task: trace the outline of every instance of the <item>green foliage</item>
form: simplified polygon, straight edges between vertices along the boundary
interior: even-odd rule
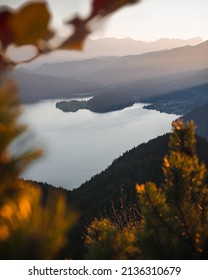
[[[207,259],[208,255],[208,197],[207,170],[204,163],[200,163],[196,153],[196,149],[195,128],[193,122],[184,123],[180,120],[173,122],[173,132],[170,137],[169,143],[170,151],[170,155],[164,157],[163,170],[165,179],[163,184],[158,188],[154,183],[148,182],[144,185],[137,185],[136,189],[141,207],[143,218],[140,225],[120,229],[118,225],[112,223],[108,220],[95,220],[88,229],[86,240],[90,258],[122,259],[134,257],[134,258],[153,259]],[[134,243],[129,242],[128,236],[134,237],[130,240]]]
[[[163,159],[166,154],[168,154],[168,144],[170,133],[151,140],[147,143],[138,146],[125,153],[117,159],[115,159],[111,165],[104,171],[94,176],[80,187],[74,190],[69,193],[70,202],[74,204],[83,214],[86,220],[94,217],[98,217],[100,212],[102,213],[106,212],[108,217],[109,217],[111,213],[109,213],[113,203],[116,211],[120,211],[121,203],[120,204],[121,190],[120,186],[123,186],[123,190],[125,195],[125,204],[128,205],[137,203],[137,195],[135,189],[136,183],[141,184],[148,181],[151,181],[159,185],[164,181],[164,175],[162,171]],[[206,140],[199,137],[197,137],[197,153],[201,162],[203,160],[208,168],[208,144]]]
[[[141,220],[141,215],[139,205],[137,204],[129,203],[127,206],[127,199],[125,194],[123,188],[121,188],[120,197],[120,209],[116,209],[113,203],[112,207],[107,218],[95,219],[88,228],[86,236],[85,244],[89,250],[88,251],[87,258],[92,259],[133,259],[137,258],[138,253],[138,249],[136,245],[136,229],[140,228]]]
[[[0,152],[0,163],[1,185],[0,193],[5,192],[11,193],[11,185],[15,185],[12,187],[15,191],[16,187],[14,182],[29,163],[40,156],[42,152],[40,150],[32,151],[34,150],[29,150],[19,155],[11,155],[9,147],[15,139],[25,132],[26,128],[25,126],[18,123],[17,119],[20,113],[20,108],[19,103],[16,92],[17,88],[14,83],[10,82],[6,82],[0,89]]]
[[[0,259],[50,259],[56,256],[59,251],[67,242],[67,234],[74,224],[77,218],[76,214],[68,209],[64,197],[59,196],[57,197],[51,196],[48,200],[45,205],[41,205],[41,193],[37,186],[24,182],[19,182],[19,187],[21,187],[21,191],[18,191],[13,199],[4,199],[4,202],[0,210]]]
[[[107,219],[103,219],[99,220],[95,219],[90,226],[87,231],[87,235],[85,243],[89,250],[88,252],[87,259],[112,259],[116,260],[121,259],[135,259],[138,253],[138,250],[136,246],[136,230],[130,229],[125,229],[121,231],[111,222]]]
[[[42,196],[39,188],[33,184],[20,180],[19,177],[28,165],[41,155],[41,150],[30,150],[23,152],[11,153],[11,145],[15,139],[25,132],[26,127],[18,123],[18,117],[20,113],[20,108],[16,93],[16,86],[10,82],[0,88],[0,182],[0,259],[52,259],[62,247],[66,244],[68,231],[71,229],[77,219],[77,214],[69,209],[66,204],[65,198],[61,195],[57,193],[49,195],[45,203],[42,203]],[[21,150],[21,146],[17,147]]]
[[[180,120],[173,123],[174,131],[170,138],[170,155],[164,158],[163,173],[164,171],[165,181],[159,189],[155,184],[149,182],[145,185],[138,185],[137,190],[143,213],[145,223],[143,232],[139,233],[139,240],[138,245],[142,251],[142,258],[159,259],[200,259],[207,258],[208,254],[208,197],[207,174],[207,170],[204,163],[200,163],[196,154],[195,145],[196,140],[194,134],[195,128],[192,122],[185,124]]]

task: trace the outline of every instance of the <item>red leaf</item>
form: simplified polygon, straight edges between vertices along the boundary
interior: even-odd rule
[[[3,9],[5,10],[0,11],[0,42],[1,40],[2,48],[4,49],[13,42],[14,35],[12,30],[9,24],[10,20],[12,16],[12,12],[8,9]]]
[[[77,17],[67,23],[70,24],[74,25],[75,30],[73,34],[65,41],[62,43],[61,48],[61,49],[76,50],[82,50],[84,41],[90,32],[87,28],[86,25],[86,21],[84,20],[82,20],[78,17]]]
[[[48,28],[49,23],[50,19],[50,14],[47,7],[46,3],[42,2],[36,3],[28,3],[24,5],[19,9],[15,11],[13,11],[8,8],[4,7],[0,12],[0,38],[1,44],[3,49],[5,49],[11,44],[15,44],[19,46],[29,44],[37,45],[39,40],[43,39],[44,40],[48,40],[53,34]]]
[[[92,6],[91,18],[97,15],[101,15],[104,16],[111,13],[125,5],[130,4],[131,4],[141,1],[139,0],[94,0]]]

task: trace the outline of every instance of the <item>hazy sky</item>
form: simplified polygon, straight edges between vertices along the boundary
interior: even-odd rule
[[[106,20],[97,28],[100,30],[92,34],[92,38],[109,37],[113,37],[122,38],[129,37],[140,40],[152,41],[161,38],[188,38],[201,36],[204,40],[208,40],[208,15],[208,0],[143,0],[142,3],[124,8]],[[77,12],[83,16],[89,12],[91,0],[48,0],[54,17],[54,25],[60,30],[60,34],[66,33],[61,25],[62,19],[68,19]],[[9,5],[14,7],[18,7],[22,3],[27,1],[19,0],[0,0],[0,4]]]

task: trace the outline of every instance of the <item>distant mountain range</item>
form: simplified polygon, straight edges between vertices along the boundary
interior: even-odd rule
[[[50,64],[44,64],[33,70],[33,73],[43,74],[58,77],[69,77],[78,80],[96,82],[101,85],[106,85],[113,87],[124,84],[151,78],[162,77],[170,75],[174,75],[173,80],[177,77],[180,78],[183,73],[198,71],[207,68],[208,54],[208,42],[204,42],[196,46],[186,46],[169,50],[157,51],[140,55],[131,55],[120,57],[101,57],[78,61]]]
[[[149,42],[141,41],[134,40],[130,38],[120,39],[111,38],[107,38],[95,40],[91,40],[89,39],[86,43],[84,50],[84,55],[89,57],[104,56],[124,56],[141,54],[155,51],[166,50],[180,47],[188,45],[193,46],[199,44],[203,42],[199,36],[195,38],[187,39],[188,40],[162,38],[158,40]]]
[[[188,45],[193,46],[199,44],[203,42],[199,36],[195,38],[187,39],[188,40],[177,39],[173,39],[163,38],[156,41],[149,42],[134,40],[130,38],[121,39],[111,38],[106,38],[93,40],[88,38],[85,43],[83,51],[80,52],[76,51],[57,51],[49,55],[45,56],[41,56],[40,58],[25,67],[35,67],[35,66],[47,63],[54,63],[70,61],[83,60],[91,58],[107,56],[121,56],[134,55],[141,54],[154,51],[158,51],[168,49],[176,48]],[[59,39],[62,40],[62,38]]]
[[[140,55],[135,55],[120,57],[102,57],[79,61],[51,64],[44,64],[32,70],[24,69],[16,69],[14,73],[15,78],[19,81],[21,94],[23,102],[34,102],[37,100],[47,98],[55,98],[70,97],[82,94],[90,95],[88,96],[96,95],[96,99],[100,98],[103,100],[108,98],[108,103],[110,98],[115,101],[122,97],[138,100],[143,98],[156,96],[169,93],[203,84],[207,82],[208,48],[208,40],[196,46],[187,46],[169,50],[157,51]]]

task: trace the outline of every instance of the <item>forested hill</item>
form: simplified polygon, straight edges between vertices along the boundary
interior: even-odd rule
[[[169,133],[151,140],[147,143],[142,144],[126,152],[121,156],[115,160],[113,162],[107,169],[96,175],[76,189],[69,191],[60,188],[68,197],[70,205],[81,211],[82,215],[89,219],[107,211],[111,208],[113,202],[117,206],[118,206],[121,187],[127,192],[127,200],[134,202],[136,198],[135,193],[135,187],[136,183],[143,183],[150,181],[160,184],[163,180],[162,166],[164,155],[168,154],[168,149]],[[208,168],[208,143],[205,138],[197,137],[197,151],[199,158],[205,162]],[[48,184],[38,183],[42,186],[45,197],[52,186],[48,185]]]
[[[159,184],[163,181],[162,165],[164,155],[168,154],[168,148],[169,134],[162,136],[158,137],[127,152],[117,159],[105,170],[99,174],[96,175],[77,189],[70,191],[65,190],[62,188],[57,189],[47,184],[39,183],[43,191],[44,197],[45,199],[49,192],[63,192],[67,196],[69,205],[79,211],[80,215],[80,219],[78,225],[69,238],[71,246],[65,248],[66,252],[70,249],[70,258],[82,258],[84,252],[83,235],[92,218],[103,216],[111,216],[112,202],[116,208],[120,210],[121,206],[120,204],[121,188],[122,187],[126,196],[126,205],[128,205],[136,202],[136,198],[135,187],[136,183],[144,183],[148,181],[152,181]],[[204,138],[197,137],[197,150],[200,160],[204,161],[208,168],[208,143]]]
[[[205,105],[194,110],[190,112],[183,117],[183,120],[186,121],[193,120],[196,125],[197,126],[196,131],[199,135],[203,137],[208,138],[208,104]]]
[[[127,193],[128,199],[129,200],[135,201],[135,187],[136,183],[144,183],[148,181],[152,181],[158,184],[163,181],[163,175],[162,170],[163,158],[168,152],[169,133],[168,135],[161,136],[137,147],[125,153],[117,159],[104,171],[99,174],[94,176],[90,180],[71,192],[70,193],[70,200],[76,207],[82,211],[86,217],[90,217],[99,215],[99,213],[112,207],[112,200],[118,207],[119,199],[120,187],[123,186]],[[197,149],[199,157],[202,160],[208,165],[208,143],[204,138],[197,137]]]

